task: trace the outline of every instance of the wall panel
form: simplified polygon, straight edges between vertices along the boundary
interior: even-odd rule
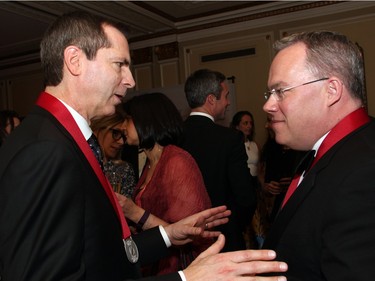
[[[146,64],[144,65],[139,65],[135,66],[133,71],[134,77],[136,84],[135,88],[137,91],[147,89],[154,88],[153,79],[152,64]]]

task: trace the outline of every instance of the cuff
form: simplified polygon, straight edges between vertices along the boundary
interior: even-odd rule
[[[185,276],[183,272],[184,271],[178,271],[178,273],[180,276],[182,280],[183,281],[187,281]]]
[[[163,226],[159,225],[159,229],[162,236],[167,247],[168,248],[172,246],[172,244]]]

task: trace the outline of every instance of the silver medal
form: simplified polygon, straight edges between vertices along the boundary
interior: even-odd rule
[[[137,262],[139,258],[139,254],[138,249],[135,243],[131,237],[128,238],[123,240],[125,251],[128,259],[131,263],[135,263]]]

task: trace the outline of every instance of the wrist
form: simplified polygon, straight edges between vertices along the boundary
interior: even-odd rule
[[[145,223],[149,217],[150,216],[150,212],[146,210],[145,210],[142,216],[137,223],[137,228],[141,230],[142,230],[143,227]]]

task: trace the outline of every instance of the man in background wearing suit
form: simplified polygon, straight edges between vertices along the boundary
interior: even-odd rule
[[[364,64],[362,55],[358,47],[345,36],[338,33],[323,31],[295,34],[282,39],[275,44],[276,55],[270,68],[268,82],[269,91],[264,94],[268,100],[263,107],[270,117],[277,142],[296,150],[311,150],[316,159],[310,162],[311,166],[300,167],[301,177],[296,176],[289,187],[281,209],[264,243],[264,247],[274,249],[277,253],[279,259],[288,263],[287,281],[339,281],[346,280],[367,281],[374,280],[375,272],[375,136],[375,122],[368,116],[365,107]]]
[[[47,31],[41,43],[41,59],[46,86],[32,111],[9,138],[0,151],[0,279],[4,281],[40,281],[57,280],[92,281],[99,280],[120,281],[131,278],[140,278],[140,264],[150,262],[167,253],[169,244],[181,245],[190,241],[192,236],[199,234],[210,237],[219,233],[205,230],[225,221],[225,207],[207,210],[176,223],[163,227],[157,227],[132,237],[120,207],[93,151],[100,157],[100,150],[96,147],[89,124],[91,119],[114,113],[115,106],[120,103],[127,90],[135,85],[130,69],[130,56],[128,42],[117,24],[84,12],[76,12],[64,15],[55,21]],[[263,272],[280,272],[286,270],[286,264],[272,261],[276,254],[272,251],[253,252],[247,251],[218,254],[224,243],[224,237],[220,235],[218,241],[204,252],[184,271],[163,276],[153,277],[149,280],[228,280],[244,275],[249,276]],[[93,152],[86,140],[92,140]],[[270,277],[269,281],[286,279]],[[255,269],[253,260],[261,265]]]
[[[229,102],[228,96],[229,92],[225,76],[221,73],[205,69],[201,69],[191,74],[185,82],[185,94],[191,110],[190,116],[184,121],[184,139],[182,147],[194,157],[202,173],[207,190],[213,206],[227,205],[232,212],[228,223],[217,228],[226,236],[226,242],[223,251],[229,251],[245,249],[246,245],[243,235],[246,226],[250,224],[256,205],[255,187],[252,183],[249,170],[247,166],[247,155],[240,134],[233,130],[216,124],[215,120],[223,119]]]

